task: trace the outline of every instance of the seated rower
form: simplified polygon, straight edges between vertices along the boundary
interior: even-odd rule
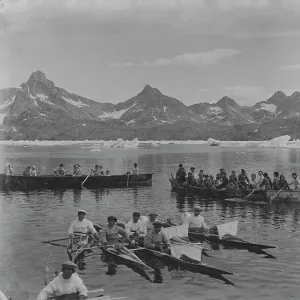
[[[125,224],[125,228],[126,232],[130,235],[134,235],[135,234],[139,237],[140,235],[145,233],[144,231],[144,227],[142,223],[139,219],[140,217],[140,213],[136,212],[133,213],[133,218],[127,223]]]
[[[179,168],[176,173],[176,180],[180,183],[186,182],[186,172],[183,166],[184,165],[180,163],[179,166]]]
[[[257,188],[258,183],[256,178],[256,174],[251,174],[251,179],[249,183],[249,188],[253,189]]]
[[[37,171],[35,166],[32,166],[30,170],[30,176],[37,176]]]
[[[9,166],[8,164],[7,169],[5,169],[6,175],[13,175],[13,169],[12,169],[10,164]]]
[[[240,187],[238,185],[238,179],[236,173],[235,169],[234,171],[233,169],[232,172],[230,176],[229,177],[229,183],[234,183],[230,186],[235,186],[236,188]]]
[[[291,183],[289,185],[293,186],[292,187],[292,190],[296,191],[299,190],[300,186],[299,180],[297,179],[297,175],[296,173],[292,173],[292,177],[293,179]]]
[[[187,185],[191,186],[195,186],[196,185],[196,181],[192,173],[193,172],[190,172],[188,173],[187,182],[186,181]]]
[[[73,166],[73,176],[81,176],[81,172],[80,169],[77,164]]]
[[[195,181],[195,183],[198,179],[198,175],[195,171],[195,167],[190,167],[190,170]]]
[[[205,188],[212,188],[212,184],[210,178],[209,180],[209,176],[207,173],[204,177],[203,186]]]
[[[77,267],[76,264],[70,261],[67,261],[60,266],[62,266],[61,273],[50,282],[46,287],[42,289],[37,298],[37,300],[47,300],[50,296],[54,297],[58,299],[59,296],[67,296],[71,297],[72,296],[77,299],[81,300],[86,299],[88,295],[88,291],[84,284],[82,280],[75,271]]]
[[[277,171],[272,174],[274,175],[273,182],[273,190],[279,190],[279,182],[280,180],[279,175],[279,171],[278,173]]]
[[[71,239],[82,236],[86,236],[87,234],[91,234],[97,239],[98,239],[97,232],[94,227],[92,222],[85,218],[86,212],[85,210],[81,209],[79,210],[78,211],[78,218],[73,221],[72,222],[69,228],[68,232],[70,239]]]
[[[148,232],[154,229],[153,223],[156,221],[157,221],[157,214],[155,213],[149,213],[149,219],[147,223],[145,225],[146,231]]]
[[[109,216],[107,220],[108,220],[108,225],[101,231],[100,240],[104,247],[106,247],[110,245],[114,245],[118,243],[119,241],[118,234],[119,236],[119,234],[123,236],[127,242],[131,243],[131,241],[126,231],[122,228],[116,225],[117,219],[115,216]]]
[[[193,230],[191,231],[196,231],[197,229],[201,229],[204,231],[209,229],[206,225],[204,221],[204,219],[200,214],[201,210],[202,211],[201,207],[197,205],[198,206],[195,206],[193,210],[193,214],[187,217],[186,222],[188,225],[189,223],[189,229]]]
[[[240,188],[247,188],[247,184],[248,185],[250,181],[247,175],[245,170],[243,169],[241,169],[241,173],[238,175],[238,179]]]
[[[263,175],[263,179],[260,185],[260,190],[269,190],[271,189],[271,185],[269,177],[267,173],[264,173]]]
[[[54,175],[57,176],[65,176],[65,172],[66,173],[64,169],[63,164],[61,164],[55,169],[54,170]]]
[[[31,167],[29,166],[27,166],[23,173],[23,176],[31,176],[30,169],[31,171]]]
[[[137,175],[139,172],[138,166],[137,163],[134,163],[134,165],[132,173],[133,175]]]
[[[289,190],[290,188],[286,180],[284,175],[280,175],[279,187],[280,191],[281,189],[285,190]]]
[[[226,189],[228,185],[229,182],[227,176],[225,172],[223,171],[221,174],[221,182],[217,187],[217,189]]]
[[[159,221],[154,221],[156,222],[153,222],[154,229],[148,232],[145,237],[144,240],[144,247],[148,249],[165,252],[166,253],[170,254],[171,252],[170,247],[171,247],[169,239],[167,237],[161,230],[163,226],[163,223]]]

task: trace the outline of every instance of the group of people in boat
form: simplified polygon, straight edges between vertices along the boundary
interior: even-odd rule
[[[206,188],[227,189],[241,189],[239,188],[247,189],[270,190],[300,190],[300,183],[296,173],[292,173],[292,179],[289,183],[283,174],[279,174],[277,171],[273,173],[273,180],[269,176],[267,172],[259,171],[257,175],[253,173],[249,178],[245,170],[241,168],[241,172],[238,174],[234,169],[228,177],[225,169],[221,169],[214,179],[214,175],[205,174],[203,170],[200,170],[198,174],[195,170],[195,167],[190,167],[190,172],[186,172],[183,164],[179,164],[179,168],[176,173],[176,181],[182,185],[192,186]]]
[[[111,174],[110,170],[104,170],[102,165],[97,164],[91,171],[89,175],[92,176],[110,176]],[[35,166],[27,166],[25,170],[23,172],[23,176],[35,176],[39,175]],[[60,163],[58,167],[54,169],[54,176],[65,176],[69,171],[64,169],[64,165]],[[75,164],[74,166],[73,164],[72,176],[82,176],[82,168],[80,164]],[[132,173],[128,172],[125,174],[127,175],[131,174],[136,175],[140,172],[139,171],[137,163],[134,163]],[[11,166],[9,164],[5,170],[6,175],[13,175],[13,170]]]
[[[70,239],[70,244],[75,239],[79,237],[91,235],[96,242],[105,249],[108,247],[114,246],[117,250],[119,247],[119,234],[131,245],[136,245],[135,237],[139,238],[143,237],[143,245],[145,248],[170,254],[171,252],[171,243],[167,236],[162,230],[166,223],[158,219],[158,215],[153,212],[149,213],[149,217],[143,216],[138,212],[134,212],[131,219],[126,223],[120,221],[113,215],[107,217],[108,224],[98,233],[91,221],[85,218],[87,212],[81,208],[77,214],[77,218],[71,224],[68,231]],[[63,296],[73,294],[77,296],[80,300],[86,299],[88,294],[88,290],[76,272],[77,265],[71,261],[67,261],[61,265],[61,271],[46,287],[42,289],[36,300],[46,300],[51,296]],[[193,207],[193,213],[183,220],[182,217],[182,223],[189,224],[190,230],[199,229],[208,230],[203,218],[200,214],[202,210],[200,206]]]

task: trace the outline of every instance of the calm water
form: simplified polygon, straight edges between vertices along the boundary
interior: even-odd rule
[[[235,275],[226,277],[235,283],[234,287],[200,274],[163,269],[163,284],[153,284],[123,265],[119,265],[115,276],[106,275],[107,265],[100,260],[99,255],[86,259],[86,269],[80,273],[89,289],[102,288],[113,297],[128,296],[134,299],[264,299],[300,299],[300,223],[300,205],[265,205],[206,200],[199,199],[195,196],[179,196],[171,192],[168,180],[171,173],[175,173],[179,162],[183,162],[186,167],[195,166],[197,171],[201,168],[215,175],[220,167],[228,170],[244,168],[249,174],[262,169],[270,174],[276,170],[289,174],[295,171],[300,173],[300,152],[292,149],[254,149],[209,147],[200,145],[186,146],[169,145],[159,150],[104,149],[100,152],[93,152],[85,146],[81,147],[2,147],[1,151],[3,159],[0,163],[1,171],[8,162],[12,164],[16,173],[23,171],[26,165],[37,165],[41,174],[52,173],[54,167],[63,162],[66,168],[71,170],[74,163],[81,163],[86,174],[95,164],[102,164],[114,173],[123,173],[137,160],[141,172],[155,172],[152,187],[136,189],[131,188],[100,191],[91,190],[43,191],[0,193],[0,289],[10,296],[20,299],[34,299],[43,286],[44,269],[46,265],[59,269],[60,263],[68,259],[64,248],[42,244],[41,241],[65,237],[70,223],[75,218],[79,206],[88,212],[87,218],[96,223],[105,223],[108,215],[114,212],[119,218],[128,219],[134,210],[145,214],[154,210],[162,218],[180,216],[181,212],[190,210],[195,203],[200,204],[204,208],[203,215],[208,225],[212,225],[239,219],[239,236],[248,240],[278,246],[270,251],[277,259],[268,259],[261,255],[254,254],[244,250],[230,250],[222,249],[212,252],[213,258],[203,258],[204,262],[234,273]]]

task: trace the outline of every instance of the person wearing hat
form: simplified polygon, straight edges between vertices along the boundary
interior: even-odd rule
[[[53,279],[46,287],[42,289],[37,298],[37,300],[47,300],[50,296],[55,297],[68,295],[70,298],[71,294],[74,298],[81,300],[86,299],[88,295],[88,291],[84,284],[82,280],[75,271],[77,267],[76,264],[71,261],[67,261],[61,265],[62,267],[61,271],[58,276]]]
[[[144,227],[142,223],[139,219],[140,217],[140,213],[138,212],[134,212],[133,214],[133,218],[127,223],[125,224],[125,228],[126,232],[130,235],[136,234],[139,238],[140,235],[145,233],[144,231]]]
[[[245,170],[243,169],[241,169],[241,172],[238,176],[238,180],[240,188],[247,188],[248,185],[250,181],[247,175]]]
[[[148,232],[154,229],[153,223],[156,221],[157,221],[157,214],[153,212],[154,213],[149,213],[149,219],[147,223],[145,225],[146,231]]]
[[[198,179],[198,175],[195,171],[195,167],[192,166],[191,168],[190,166],[190,170],[192,174],[195,181],[199,180]]]
[[[80,168],[78,164],[75,164],[73,167],[73,176],[81,176],[81,172]]]
[[[119,236],[119,234],[123,236],[127,242],[131,243],[131,241],[128,234],[124,229],[117,225],[116,226],[117,218],[114,216],[109,216],[107,220],[108,221],[108,225],[101,231],[100,240],[100,241],[104,247],[111,245],[116,245],[119,241],[118,234]]]
[[[66,171],[64,169],[63,164],[59,164],[59,165],[58,167],[54,169],[54,175],[57,176],[65,176]]]
[[[176,173],[176,180],[180,183],[186,182],[186,175],[187,175],[182,163],[180,163],[179,166],[179,168]]]
[[[78,212],[78,218],[73,221],[72,222],[69,228],[68,232],[69,236],[71,239],[75,236],[85,236],[90,233],[91,234],[95,235],[98,233],[97,232],[94,227],[92,222],[85,218],[86,213],[87,214],[85,210],[81,209],[79,209]]]
[[[134,165],[132,173],[133,175],[137,175],[139,172],[138,166],[137,163],[134,163],[133,167]]]
[[[154,221],[153,224],[154,229],[148,232],[145,237],[144,240],[144,247],[148,249],[165,252],[170,254],[171,252],[170,248],[171,248],[170,242],[166,235],[161,230],[163,226],[163,223],[159,221]]]
[[[30,176],[37,176],[37,171],[35,166],[32,166],[30,170]]]
[[[192,229],[198,229],[200,228],[204,230],[208,230],[209,229],[206,225],[204,221],[204,219],[200,214],[202,210],[200,206],[196,205],[193,210],[193,214],[190,215],[187,219],[187,223],[189,224],[189,228]]]

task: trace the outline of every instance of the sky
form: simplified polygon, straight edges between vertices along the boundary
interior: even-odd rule
[[[0,88],[16,87],[28,79],[32,72],[40,70],[58,86],[70,92],[101,102],[117,103],[122,102],[138,94],[146,84],[156,87],[164,94],[178,99],[187,105],[203,102],[214,103],[224,96],[229,96],[242,105],[252,105],[259,101],[263,101],[279,90],[289,95],[295,91],[300,91],[300,0],[295,0],[0,0]]]

